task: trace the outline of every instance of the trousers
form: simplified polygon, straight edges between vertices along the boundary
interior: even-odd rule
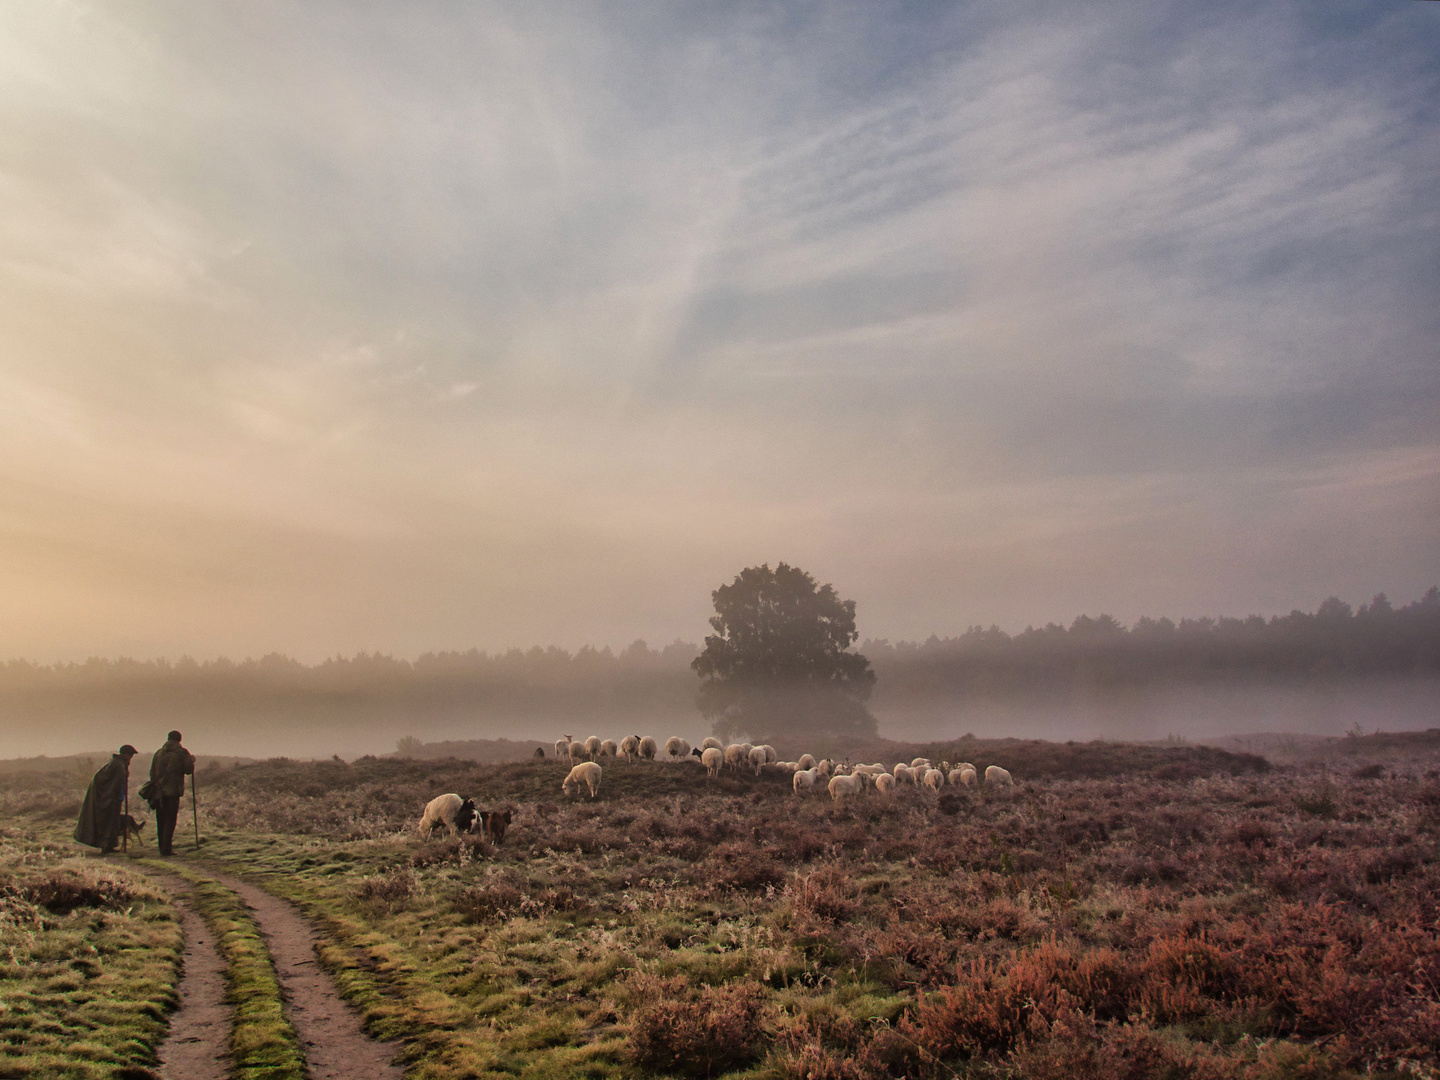
[[[181,796],[162,796],[156,811],[157,825],[157,840],[161,856],[172,854],[174,833],[176,828]]]

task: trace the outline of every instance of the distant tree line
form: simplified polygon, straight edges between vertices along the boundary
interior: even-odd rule
[[[1163,684],[1250,681],[1315,683],[1373,677],[1440,676],[1440,589],[1432,587],[1419,601],[1395,609],[1382,593],[1357,609],[1332,596],[1313,613],[1298,611],[1270,618],[1140,619],[1128,629],[1111,616],[1079,616],[1068,628],[1055,623],[1010,635],[996,627],[973,626],[961,636],[914,643],[867,640],[862,646],[878,676],[877,698],[1022,695],[1048,692],[1143,687]]]
[[[473,723],[476,734],[515,734],[533,720],[537,741],[553,742],[555,725],[574,723],[573,731],[632,730],[639,722],[705,725],[697,713],[697,644],[678,641],[657,650],[638,640],[623,650],[536,648],[491,654],[477,650],[426,654],[412,661],[370,652],[308,665],[278,654],[240,661],[102,659],[45,665],[18,659],[0,664],[0,720],[7,724],[97,724],[135,718],[160,731],[196,719],[242,723],[266,730],[282,730],[289,724],[342,727],[379,725],[427,738],[441,726]],[[1272,681],[1315,683],[1376,677],[1440,677],[1440,589],[1432,588],[1416,602],[1395,608],[1382,595],[1356,609],[1332,597],[1316,610],[1271,618],[1141,619],[1128,629],[1110,616],[1080,616],[1068,627],[1052,624],[1011,635],[993,626],[918,643],[867,641],[860,647],[876,676],[872,706],[883,722],[888,706],[909,700],[1022,695],[1203,682]]]

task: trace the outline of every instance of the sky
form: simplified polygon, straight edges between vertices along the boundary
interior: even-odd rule
[[[0,658],[324,656],[702,639],[712,591],[750,564],[791,562],[857,602],[861,637],[915,640],[994,623],[1010,631],[1085,614],[1195,616],[1312,610],[1325,598],[1414,600],[1440,576],[1440,3],[731,3],[97,3],[39,0],[0,11]]]

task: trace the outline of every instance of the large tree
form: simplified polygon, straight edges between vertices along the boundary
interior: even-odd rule
[[[865,706],[876,679],[866,657],[850,650],[857,637],[854,600],[841,600],[831,584],[819,586],[809,573],[781,562],[772,570],[767,564],[742,570],[733,582],[712,592],[716,615],[709,620],[715,634],[706,637],[704,650],[691,665],[702,680],[698,703],[717,736],[730,739],[743,734],[757,739],[789,734],[876,734],[876,721]]]

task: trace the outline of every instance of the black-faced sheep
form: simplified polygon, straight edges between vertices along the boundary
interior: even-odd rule
[[[568,797],[583,784],[587,788],[592,799],[597,797],[600,785],[602,772],[601,767],[593,762],[582,762],[573,767],[562,784],[562,791]]]
[[[433,798],[426,806],[419,824],[419,832],[425,836],[430,835],[434,829],[443,825],[448,828],[453,837],[470,832],[477,818],[477,812],[473,800],[453,793],[447,793]]]

